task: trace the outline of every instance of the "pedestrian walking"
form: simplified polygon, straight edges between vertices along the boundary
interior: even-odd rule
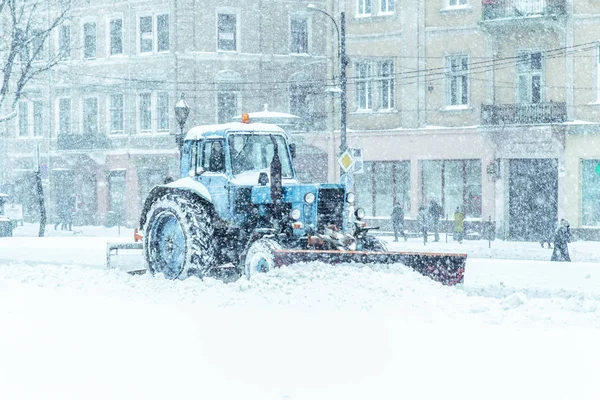
[[[464,237],[464,221],[465,217],[464,213],[461,212],[459,207],[457,207],[455,212],[454,219],[454,239],[461,243]]]
[[[552,256],[550,261],[562,261],[569,262],[571,261],[568,250],[568,243],[571,242],[571,234],[569,222],[565,219],[561,219],[560,224],[555,234],[554,239],[554,248]]]
[[[407,236],[404,230],[404,212],[402,206],[399,204],[395,204],[392,211],[391,218],[393,226],[394,234],[394,242],[398,242],[398,236],[399,234],[404,237],[404,240],[407,241]]]
[[[434,235],[434,241],[437,242],[439,241],[439,220],[443,214],[443,210],[441,206],[437,202],[435,199],[432,199],[430,203],[429,211],[431,222],[431,227],[433,231]]]
[[[420,207],[418,211],[417,220],[420,232],[422,233],[424,245],[427,243],[427,228],[428,224],[427,221],[428,217],[427,216],[427,212],[424,206],[420,206]]]

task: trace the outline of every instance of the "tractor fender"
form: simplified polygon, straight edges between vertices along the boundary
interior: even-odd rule
[[[213,208],[212,199],[208,190],[202,183],[196,181],[190,177],[186,177],[164,185],[155,186],[151,191],[144,203],[144,206],[140,216],[140,229],[143,229],[146,219],[146,215],[154,202],[166,193],[176,193],[182,196],[199,201],[208,206],[212,210]]]

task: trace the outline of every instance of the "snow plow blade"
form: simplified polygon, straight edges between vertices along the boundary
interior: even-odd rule
[[[302,262],[312,262],[317,261],[334,264],[343,263],[386,264],[399,263],[405,265],[426,276],[445,285],[452,286],[463,282],[467,254],[439,253],[397,252],[338,251],[332,250],[294,250],[284,249],[274,251],[274,262],[277,267]]]

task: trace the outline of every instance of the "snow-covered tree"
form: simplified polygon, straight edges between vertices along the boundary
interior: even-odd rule
[[[74,0],[0,0],[0,30],[2,37],[0,44],[0,60],[2,71],[0,89],[0,122],[16,117],[17,105],[27,87],[28,83],[41,74],[53,68],[60,60],[63,55],[59,52],[50,52],[50,38],[53,32],[66,22]]]

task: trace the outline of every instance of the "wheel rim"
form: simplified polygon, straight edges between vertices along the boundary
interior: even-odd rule
[[[250,275],[257,273],[264,273],[268,272],[271,268],[271,263],[266,258],[263,254],[256,254],[252,256],[250,264],[248,267],[250,271]]]
[[[185,238],[183,230],[179,221],[173,213],[169,212],[164,212],[157,217],[152,230],[151,252],[156,270],[156,272],[162,272],[167,279],[176,279],[182,273],[185,256]]]

